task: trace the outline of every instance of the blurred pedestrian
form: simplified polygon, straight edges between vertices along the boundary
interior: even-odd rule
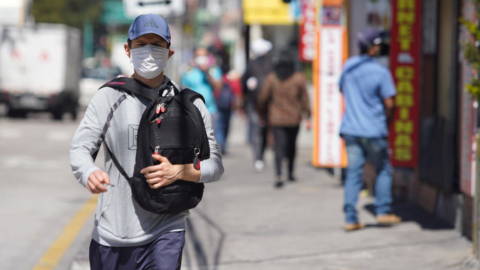
[[[228,70],[225,70],[222,80],[222,89],[216,93],[216,99],[218,110],[218,119],[215,134],[218,143],[222,152],[222,154],[226,154],[227,150],[227,140],[229,132],[230,126],[230,122],[232,113],[236,108],[236,103],[237,99],[235,94],[236,90],[241,87],[240,85],[239,78],[235,76],[235,72],[228,72]]]
[[[222,73],[220,67],[216,65],[215,58],[211,55],[207,49],[203,47],[198,47],[195,51],[194,65],[183,74],[181,82],[182,87],[189,88],[199,93],[204,97],[207,108],[209,112],[212,116],[212,120],[214,124],[214,130],[216,130],[216,126],[218,119],[218,108],[214,96],[214,91],[220,91],[222,87]]]
[[[243,107],[248,119],[247,135],[248,141],[252,146],[254,151],[254,169],[259,172],[263,170],[265,166],[263,158],[267,143],[267,136],[268,126],[260,126],[260,119],[256,109],[257,105],[258,94],[264,83],[265,79],[272,69],[271,57],[269,53],[272,48],[272,43],[264,39],[255,39],[250,46],[250,50],[253,55],[254,59],[248,63],[246,71],[242,77],[243,97]]]
[[[348,165],[346,170],[344,211],[346,216],[345,230],[349,231],[364,228],[364,224],[360,223],[357,216],[356,205],[358,200],[358,196],[363,184],[362,180],[363,168],[367,158],[373,162],[377,175],[375,190],[375,203],[377,223],[385,225],[391,225],[402,221],[399,217],[391,213],[392,195],[391,191],[392,185],[391,169],[388,150],[388,127],[392,119],[394,106],[394,97],[397,92],[389,70],[373,59],[380,54],[382,39],[380,33],[372,29],[366,29],[358,33],[357,37],[361,55],[352,57],[346,62],[340,79],[339,84],[345,100],[345,112],[340,130],[340,134],[345,141],[348,158]]]
[[[175,52],[170,49],[171,41],[169,26],[161,16],[147,13],[136,18],[130,27],[127,42],[124,47],[126,55],[131,59],[135,74],[122,82],[114,81],[97,91],[89,104],[84,117],[73,138],[70,151],[70,162],[75,178],[93,194],[99,194],[98,202],[89,254],[91,270],[113,269],[118,270],[143,269],[154,269],[177,270],[181,269],[182,252],[185,242],[186,219],[188,212],[161,214],[146,210],[134,199],[128,175],[135,171],[137,147],[137,132],[141,118],[150,100],[140,95],[136,95],[116,89],[114,85],[130,85],[153,96],[166,95],[175,95],[175,84],[164,73],[168,60]],[[178,180],[203,183],[218,180],[223,173],[223,167],[220,154],[213,134],[211,118],[205,105],[199,98],[193,102],[203,119],[210,149],[210,158],[201,161],[200,171],[191,164],[171,164],[168,158],[156,154],[150,157],[162,163],[144,168],[140,172],[146,179],[146,188],[157,189],[172,184]],[[105,173],[94,164],[94,157],[103,143],[105,154]]]
[[[302,73],[296,71],[294,58],[287,53],[282,53],[277,63],[274,64],[273,71],[267,76],[258,98],[258,112],[261,118],[262,125],[267,124],[267,118],[263,117],[268,114],[268,124],[273,129],[275,157],[275,187],[283,187],[282,172],[282,167],[285,157],[288,161],[288,172],[287,179],[290,181],[295,181],[294,172],[294,167],[296,151],[296,141],[302,116],[306,119],[307,127],[310,130],[310,117],[311,113],[310,108],[308,94],[306,90],[306,79]]]

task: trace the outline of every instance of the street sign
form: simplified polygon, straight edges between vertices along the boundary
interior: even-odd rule
[[[185,0],[123,0],[125,15],[129,18],[133,19],[140,15],[150,13],[159,15],[167,17],[176,16],[180,16],[184,14],[186,9]]]
[[[103,2],[103,9],[104,11],[102,15],[102,22],[107,25],[130,25],[133,21],[133,19],[129,18],[126,17],[124,9],[124,6],[120,4],[120,1],[108,0]]]
[[[243,8],[244,20],[245,24],[279,25],[289,25],[293,24],[300,14],[299,1],[293,0],[289,3],[284,2],[279,0],[242,0]]]
[[[422,46],[421,42],[422,34],[421,28],[422,16],[421,10],[423,1],[419,0],[413,0],[406,2],[402,0],[392,0],[392,22],[390,52],[390,69],[396,85],[397,93],[395,97],[395,111],[392,125],[390,125],[389,138],[390,145],[392,149],[391,164],[397,167],[415,168],[418,164],[418,157],[420,126],[420,95],[422,86],[421,81],[421,72]]]
[[[314,67],[314,108],[313,112],[314,134],[314,142],[312,162],[314,166],[334,168],[339,167],[345,168],[348,162],[346,152],[345,144],[339,133],[344,111],[344,102],[338,84],[342,71],[343,64],[347,56],[346,41],[347,28],[342,23],[341,17],[343,13],[341,11],[343,1],[324,0],[324,3],[328,3],[332,5],[318,5],[316,9],[316,40],[316,51],[313,63]]]
[[[302,13],[302,21],[300,25],[299,51],[299,57],[301,61],[306,62],[311,62],[314,60],[316,51],[315,52],[316,42],[316,5],[315,0],[304,0],[301,7]]]

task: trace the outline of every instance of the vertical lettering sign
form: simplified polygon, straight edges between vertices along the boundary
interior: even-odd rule
[[[342,58],[343,28],[339,27],[323,27],[321,30],[321,50],[320,55],[321,59],[319,77],[320,75],[319,104],[321,112],[319,117],[320,145],[319,158],[320,164],[329,167],[339,167],[342,160],[341,154],[342,142],[339,133],[342,117],[342,97],[339,89],[338,82],[340,78],[343,63]]]
[[[314,166],[325,167],[345,167],[347,163],[345,148],[345,144],[339,135],[339,131],[342,119],[344,106],[342,96],[338,84],[342,69],[343,63],[346,57],[346,28],[341,24],[342,8],[342,2],[338,1],[332,6],[326,5],[319,9],[321,16],[317,14],[317,18],[321,18],[321,22],[317,21],[317,37],[316,56],[314,60],[314,124],[314,138],[313,157],[312,162]]]
[[[313,62],[315,55],[315,47],[316,43],[315,36],[316,31],[315,20],[316,13],[315,0],[304,0],[301,2],[302,18],[302,22],[300,28],[300,32],[299,57],[301,61],[306,62]]]
[[[389,140],[392,151],[391,161],[393,166],[404,167],[416,167],[418,160],[419,114],[420,88],[420,70],[421,48],[421,14],[422,0],[392,0],[392,19],[390,58],[390,67],[397,89],[397,95],[395,99],[396,110],[394,116],[394,122],[391,126]]]

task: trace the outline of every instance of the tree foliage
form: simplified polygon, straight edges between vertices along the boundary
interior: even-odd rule
[[[464,25],[467,30],[471,34],[472,40],[468,42],[462,44],[463,53],[464,57],[467,61],[472,67],[473,71],[473,77],[470,83],[466,85],[467,91],[477,98],[477,100],[480,100],[480,76],[479,78],[480,70],[480,29],[478,23],[463,18],[459,18],[459,22]],[[477,18],[480,18],[480,0],[472,0],[473,5],[474,3]]]
[[[99,22],[101,17],[103,0],[33,0],[31,8],[31,13],[35,19],[36,22],[57,23],[64,24],[75,27],[82,29],[84,21],[89,21],[95,24]]]

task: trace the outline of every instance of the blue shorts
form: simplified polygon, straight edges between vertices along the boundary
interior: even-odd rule
[[[154,241],[145,245],[129,247],[112,247],[100,245],[92,239],[89,250],[90,266],[91,270],[177,270],[181,269],[182,252],[185,242],[185,232],[172,232],[164,234],[159,237]]]

